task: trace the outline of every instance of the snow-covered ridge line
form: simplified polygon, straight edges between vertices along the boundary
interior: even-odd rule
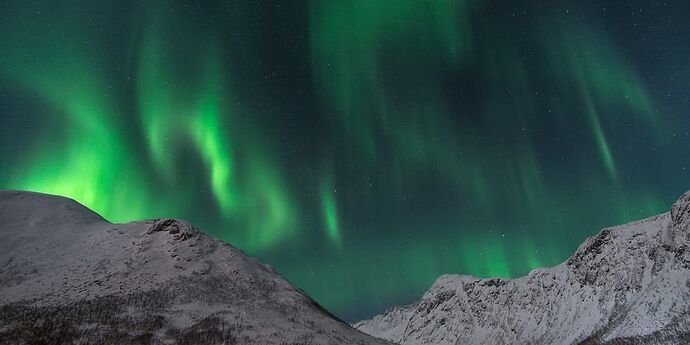
[[[527,275],[516,279],[483,279],[462,275],[442,275],[418,302],[411,305],[395,307],[371,319],[358,322],[353,326],[366,333],[402,344],[602,344],[607,343],[684,344],[690,342],[690,193],[686,192],[673,205],[670,212],[622,225],[604,229],[596,235],[587,239],[567,261],[554,267],[534,270]]]
[[[388,344],[357,331],[334,317],[271,268],[228,244],[201,233],[189,223],[173,219],[113,224],[71,199],[37,193],[14,191],[0,191],[0,291],[0,344],[53,343],[113,344],[348,344]]]

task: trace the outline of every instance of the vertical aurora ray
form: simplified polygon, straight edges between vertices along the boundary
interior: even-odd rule
[[[211,186],[216,199],[223,212],[231,212],[236,206],[236,200],[237,196],[232,185],[232,156],[228,148],[218,116],[219,111],[217,101],[218,95],[213,92],[202,96],[198,114],[194,119],[191,125],[192,136],[204,159],[209,166]]]
[[[618,182],[618,178],[614,160],[612,155],[604,133],[600,123],[599,117],[596,110],[592,104],[591,98],[587,95],[585,97],[585,105],[591,122],[593,134],[597,144],[601,158],[609,174],[614,181]]]
[[[326,179],[322,182],[320,192],[321,206],[324,225],[328,239],[332,244],[338,247],[342,246],[341,230],[338,216],[336,194],[337,191],[330,181]]]
[[[279,170],[263,158],[257,158],[263,156],[258,152],[249,153],[252,158],[247,174],[247,179],[243,185],[242,202],[244,206],[238,210],[243,219],[240,226],[247,229],[248,242],[248,248],[268,248],[286,241],[298,239],[296,231],[299,224],[298,209],[292,199]]]
[[[643,87],[638,79],[617,56],[609,47],[614,45],[606,42],[606,38],[596,34],[590,30],[566,27],[557,38],[553,38],[554,45],[560,46],[567,55],[567,60],[569,64],[569,72],[575,80],[583,111],[587,116],[590,124],[592,136],[598,150],[599,155],[611,179],[618,184],[618,175],[613,154],[606,135],[600,113],[609,112],[615,107],[626,109],[629,118],[637,117],[654,130],[658,130],[658,124],[654,116],[650,102]],[[618,125],[610,120],[605,123],[612,127]],[[560,69],[554,69],[558,73],[562,73]]]

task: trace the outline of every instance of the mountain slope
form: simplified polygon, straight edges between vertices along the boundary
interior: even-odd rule
[[[688,191],[674,204],[669,212],[643,220],[602,230],[599,234],[585,241],[567,261],[552,268],[535,270],[518,279],[483,279],[459,275],[445,275],[439,278],[417,303],[411,305],[393,308],[369,320],[361,321],[353,326],[366,333],[403,344],[637,344],[690,344],[690,195]]]
[[[174,343],[187,344],[387,344],[355,330],[338,320],[281,277],[270,267],[250,258],[236,248],[203,234],[187,223],[171,219],[120,224],[112,224],[76,202],[60,197],[28,192],[2,191],[0,197],[0,343],[93,343],[144,344]]]

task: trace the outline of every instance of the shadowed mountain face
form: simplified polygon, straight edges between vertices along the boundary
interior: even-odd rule
[[[334,317],[276,273],[271,267],[247,256],[238,249],[201,233],[188,223],[172,219],[116,224],[111,224],[95,213],[70,199],[28,192],[2,191],[0,197],[0,343],[84,343],[151,344],[168,343],[191,344],[387,344],[354,329]]]
[[[418,302],[408,306],[396,307],[372,319],[359,322],[355,327],[369,334],[403,344],[690,344],[690,192],[686,192],[672,207],[670,212],[639,221],[602,230],[599,234],[589,239],[565,262],[552,268],[535,270],[518,279],[481,279],[469,276],[447,275],[440,277]]]

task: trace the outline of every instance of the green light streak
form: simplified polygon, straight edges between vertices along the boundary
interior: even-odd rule
[[[214,195],[221,208],[226,214],[230,213],[236,208],[237,196],[231,181],[233,175],[232,156],[221,122],[217,88],[213,87],[210,91],[205,92],[200,99],[200,103],[198,113],[193,119],[190,127],[194,140],[204,159],[210,167],[210,180]],[[208,75],[212,78],[221,73],[213,67]]]
[[[596,108],[594,106],[588,92],[585,87],[581,87],[582,92],[586,94],[583,96],[587,112],[591,123],[592,129],[599,152],[601,158],[610,176],[614,181],[618,182],[615,164],[608,144],[600,123]]]
[[[593,129],[600,153],[601,156],[609,173],[614,180],[618,181],[615,164],[607,141],[595,112],[590,112],[591,116]]]
[[[247,178],[243,183],[242,196],[242,207],[239,208],[238,213],[246,221],[239,223],[247,228],[248,232],[247,248],[267,248],[278,244],[282,241],[299,238],[295,232],[299,223],[297,206],[290,196],[290,192],[276,168],[258,152],[249,155],[255,158],[248,163]]]
[[[333,245],[340,247],[342,246],[342,242],[337,211],[336,191],[331,183],[323,182],[321,188],[321,204],[323,217],[328,238]]]

